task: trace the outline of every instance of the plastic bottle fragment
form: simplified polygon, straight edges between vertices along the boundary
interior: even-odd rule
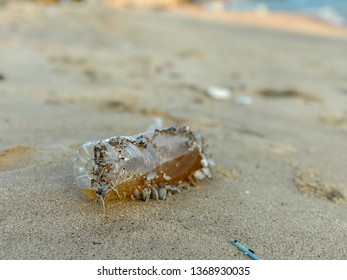
[[[196,179],[201,180],[206,177],[211,177],[211,172],[209,168],[212,162],[205,152],[204,140],[200,133],[193,132],[187,127],[178,127],[175,126],[160,130],[153,130],[129,137],[123,136],[118,136],[103,140],[87,142],[77,151],[74,168],[77,184],[88,197],[98,199],[103,203],[107,200],[119,198],[127,198],[140,199],[146,201],[150,198],[158,199],[165,199],[168,191],[173,194],[189,188],[191,183]]]

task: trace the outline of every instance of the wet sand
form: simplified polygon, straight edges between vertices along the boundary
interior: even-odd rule
[[[0,259],[248,259],[245,255],[227,241],[234,237],[264,259],[347,259],[347,183],[346,176],[347,152],[347,40],[281,32],[233,25],[228,22],[213,22],[162,11],[120,10],[88,5],[39,6],[28,4],[8,6],[0,11]],[[74,182],[72,171],[74,154],[78,146],[87,141],[107,138],[116,135],[132,135],[145,130],[159,117],[168,126],[172,124],[186,125],[203,133],[216,163],[213,179],[200,182],[191,190],[169,197],[164,201],[117,201],[107,203],[105,215],[100,205],[85,198]],[[221,101],[207,96],[206,89],[211,86],[228,87],[232,94],[230,99]],[[235,97],[250,96],[254,102],[248,106],[237,105]]]

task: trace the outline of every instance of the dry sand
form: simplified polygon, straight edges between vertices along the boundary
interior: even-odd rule
[[[347,155],[347,40],[333,39],[234,26],[228,23],[213,23],[163,12],[145,11],[119,11],[96,6],[73,5],[59,6],[10,5],[0,11],[0,259],[248,259],[245,255],[228,242],[228,238],[236,238],[264,259],[347,259],[347,182],[346,177]],[[169,197],[166,201],[121,201],[108,203],[105,216],[101,206],[85,198],[75,184],[72,169],[74,154],[77,147],[88,140],[102,139],[115,135],[131,135],[145,130],[159,116],[168,125],[175,123],[188,125],[204,134],[217,165],[214,171],[214,179],[203,181],[190,191]],[[211,85],[228,87],[234,96],[225,102],[209,98],[204,91]],[[253,105],[238,106],[233,98],[240,95],[253,97]]]

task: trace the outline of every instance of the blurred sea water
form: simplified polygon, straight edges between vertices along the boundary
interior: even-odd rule
[[[227,10],[258,10],[263,12],[270,11],[280,11],[298,13],[317,18],[338,26],[347,26],[347,0],[225,0],[223,1],[219,1],[218,5],[222,5],[223,8]],[[216,1],[212,1],[196,0],[196,2],[204,2],[204,5],[208,8],[212,8],[213,5],[216,5]]]

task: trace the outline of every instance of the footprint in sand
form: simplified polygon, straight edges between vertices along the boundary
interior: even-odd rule
[[[299,172],[295,179],[295,184],[297,188],[300,192],[308,194],[320,198],[325,199],[334,203],[342,205],[347,205],[347,199],[342,190],[335,184],[322,182],[313,171],[308,171],[306,172]]]
[[[36,153],[36,149],[32,147],[28,146],[16,146],[9,149],[2,151],[0,151],[0,172],[5,171],[13,170],[29,166],[33,163],[33,160]]]

